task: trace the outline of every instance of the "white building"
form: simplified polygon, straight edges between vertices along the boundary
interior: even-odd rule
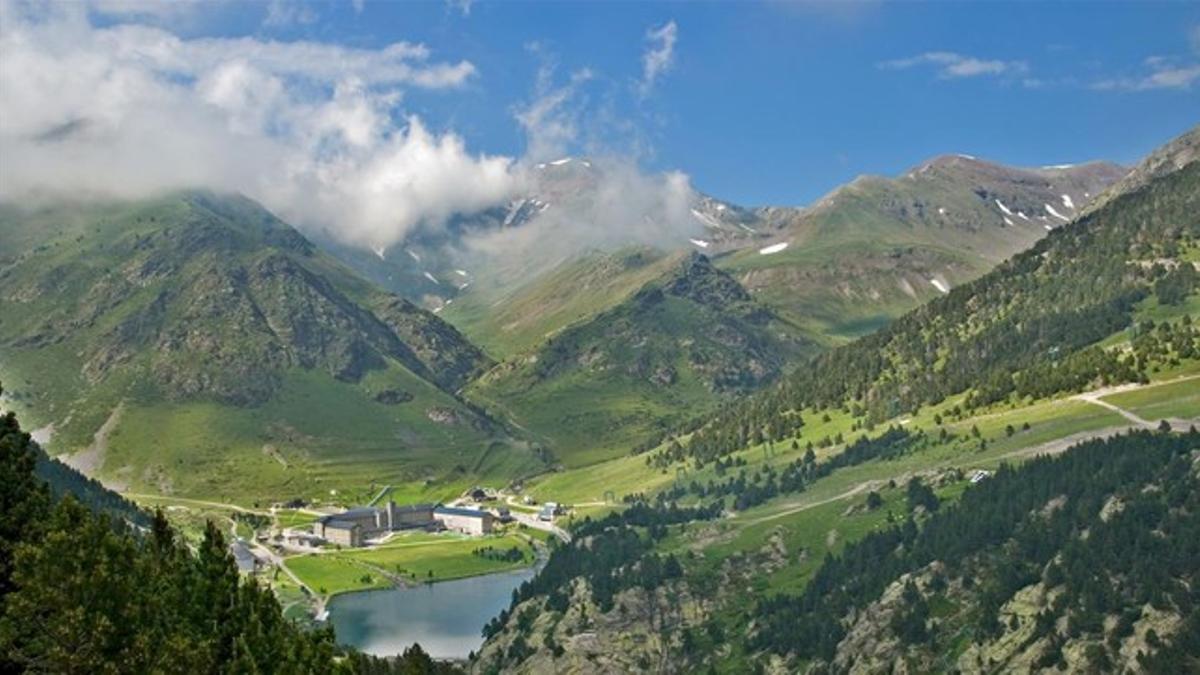
[[[463,508],[439,506],[433,512],[434,518],[440,522],[448,529],[471,535],[481,535],[490,533],[493,528],[494,517],[490,512],[479,510]]]

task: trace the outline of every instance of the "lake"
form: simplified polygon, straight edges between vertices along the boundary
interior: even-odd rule
[[[465,658],[484,644],[481,632],[484,625],[510,604],[512,591],[535,574],[535,567],[521,570],[492,574],[407,588],[357,592],[336,596],[328,603],[329,620],[334,627],[339,642],[373,655],[386,656],[399,654],[416,641],[434,658]]]

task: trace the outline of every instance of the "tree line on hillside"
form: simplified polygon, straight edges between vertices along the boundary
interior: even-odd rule
[[[735,475],[719,481],[710,480],[703,484],[694,480],[687,483],[680,482],[656,495],[657,500],[674,501],[691,494],[703,500],[732,498],[729,504],[735,512],[744,510],[764,503],[777,496],[802,492],[812,483],[831,474],[838,469],[859,464],[876,459],[892,459],[912,451],[928,439],[924,432],[910,432],[902,427],[894,426],[874,438],[864,435],[846,446],[841,452],[824,462],[817,462],[815,453],[810,447],[802,457],[787,463],[779,470],[769,464],[749,474],[744,467]],[[715,464],[718,477],[723,476],[735,462],[718,459]]]
[[[1139,432],[1080,445],[1058,457],[1035,459],[1017,470],[1003,465],[995,476],[968,490],[956,506],[938,511],[920,526],[912,519],[849,545],[839,556],[829,555],[803,592],[760,599],[751,618],[755,628],[748,641],[749,648],[795,659],[832,661],[848,631],[847,618],[858,614],[900,578],[937,568],[922,593],[905,585],[903,606],[890,627],[905,644],[922,645],[937,654],[963,626],[941,626],[929,617],[928,601],[954,582],[972,591],[976,603],[966,615],[966,627],[975,642],[993,639],[1003,632],[1000,609],[1018,590],[1040,581],[1053,590],[1052,601],[1038,616],[1034,639],[1050,638],[1044,668],[1061,663],[1063,641],[1076,638],[1090,639],[1100,646],[1089,652],[1091,668],[1112,670],[1122,639],[1131,635],[1146,606],[1181,617],[1180,630],[1137,658],[1149,672],[1188,672],[1200,667],[1200,488],[1195,468],[1200,432],[1184,434]]]
[[[91,673],[412,673],[453,673],[459,669],[434,662],[417,646],[395,659],[378,659],[337,647],[332,629],[309,630],[285,619],[273,593],[252,579],[241,580],[221,532],[210,522],[196,551],[190,550],[160,512],[145,518],[145,529],[122,517],[109,517],[118,497],[96,498],[99,514],[88,509],[67,490],[49,488],[35,473],[40,452],[12,413],[0,417],[0,561],[0,672]]]
[[[1200,349],[1192,323],[1174,325],[1179,334],[1168,353],[1156,351],[1135,339],[1130,353],[1097,348],[1096,343],[1131,325],[1136,304],[1155,294],[1160,305],[1178,305],[1199,288],[1195,271],[1186,259],[1166,266],[1200,244],[1200,161],[1115,199],[1103,208],[1057,230],[986,275],[908,313],[887,326],[848,345],[826,351],[792,371],[778,385],[748,399],[723,406],[716,414],[684,426],[676,432],[691,435],[676,454],[708,461],[760,442],[784,442],[796,436],[804,423],[798,410],[843,409],[862,416],[867,426],[968,391],[967,410],[1016,397],[1042,397],[1092,386],[1146,379],[1146,371],[1173,359],[1194,357]]]

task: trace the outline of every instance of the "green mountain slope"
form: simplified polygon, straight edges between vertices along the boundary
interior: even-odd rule
[[[331,490],[369,489],[369,481],[467,480],[465,474],[503,433],[455,398],[454,392],[490,362],[448,323],[402,299],[380,291],[316,249],[306,239],[251,201],[196,192],[135,204],[60,206],[34,212],[6,208],[1,216],[0,366],[15,406],[46,427],[48,449],[84,471],[118,487],[202,495],[311,496]],[[538,465],[527,453],[503,471]]]
[[[439,314],[495,357],[504,358],[533,348],[557,332],[574,323],[587,320],[619,303],[677,263],[681,254],[669,255],[647,248],[632,248],[610,253],[597,252],[566,261],[546,274],[514,287],[481,279],[472,291],[457,298]]]
[[[1118,166],[1100,162],[1068,167],[1033,169],[1007,167],[956,154],[929,160],[896,179],[865,175],[831,193],[806,209],[759,209],[756,228],[770,238],[722,257],[720,265],[735,275],[756,297],[809,328],[816,335],[827,335],[835,342],[865,334],[953,287],[978,277],[1018,251],[1025,249],[1070,218],[1126,172]],[[783,251],[763,254],[769,243],[788,245]]]
[[[752,299],[737,282],[713,266],[705,256],[692,254],[615,306],[562,330],[528,353],[502,363],[470,387],[469,396],[487,407],[511,416],[519,426],[547,440],[567,465],[577,466],[627,452],[635,444],[685,418],[710,410],[722,399],[759,388],[780,375],[789,360],[811,348],[789,324]]]

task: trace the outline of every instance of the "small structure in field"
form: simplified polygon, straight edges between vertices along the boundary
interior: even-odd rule
[[[331,543],[338,545],[350,547],[358,547],[362,545],[364,536],[362,527],[357,521],[330,519],[318,522],[322,537]]]
[[[230,546],[230,551],[233,556],[239,572],[246,574],[254,574],[258,569],[260,560],[253,553],[244,541],[240,540],[235,540]]]

